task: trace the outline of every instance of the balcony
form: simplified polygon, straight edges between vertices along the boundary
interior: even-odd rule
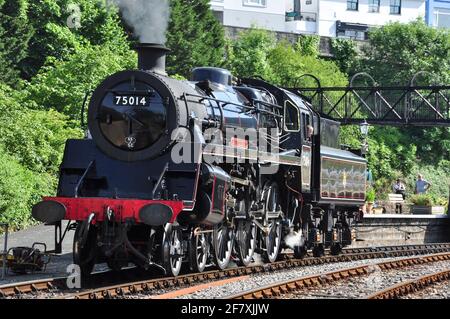
[[[297,33],[302,33],[315,34],[317,31],[317,14],[312,12],[286,12],[286,32]]]

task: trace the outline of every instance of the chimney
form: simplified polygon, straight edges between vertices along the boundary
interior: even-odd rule
[[[138,69],[146,71],[151,71],[161,75],[167,75],[165,68],[166,62],[166,55],[170,50],[161,44],[149,43],[142,43],[136,46],[136,50],[138,54]]]

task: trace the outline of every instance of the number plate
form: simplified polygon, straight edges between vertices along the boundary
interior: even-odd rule
[[[129,106],[134,107],[132,106],[139,107],[148,106],[150,103],[150,97],[146,96],[137,96],[131,95],[127,96],[121,95],[119,96],[114,96],[114,104],[117,106]]]

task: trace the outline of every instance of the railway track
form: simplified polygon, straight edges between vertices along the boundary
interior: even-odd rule
[[[36,295],[44,293],[60,293],[69,291],[67,284],[68,277],[59,277],[55,278],[49,278],[30,281],[18,282],[6,285],[0,286],[0,299],[5,298],[20,298],[31,294]],[[104,271],[94,272],[91,276],[88,283],[83,283],[83,287],[88,288],[103,286],[107,284],[133,281],[137,278],[152,278],[156,277],[156,274],[151,272],[146,272],[140,269],[133,267],[129,267],[118,273],[114,273],[111,271]]]
[[[450,281],[450,269],[445,269],[447,270],[437,272],[430,274],[425,275],[418,278],[414,279],[394,285],[372,294],[367,297],[367,299],[395,299],[418,291],[424,289],[429,286],[444,281]]]
[[[369,275],[375,269],[382,271],[397,269],[423,264],[441,261],[450,260],[450,252],[443,252],[430,255],[405,258],[400,260],[390,261],[377,263],[342,269],[322,274],[301,277],[291,280],[275,283],[265,287],[261,287],[230,296],[226,299],[264,299],[279,298],[286,295],[292,295],[309,288],[323,286],[335,283],[347,279]],[[399,293],[411,290],[416,286],[413,281],[410,283],[405,283],[407,288],[403,288],[400,284],[382,291],[370,297],[377,298],[388,297],[395,293]],[[439,279],[445,278],[444,274],[443,275],[425,276],[419,283],[430,282],[430,278]]]
[[[35,295],[53,293],[57,298],[78,299],[97,299],[120,298],[130,295],[142,293],[146,294],[157,289],[177,289],[195,284],[204,283],[253,274],[275,271],[289,268],[368,259],[396,257],[437,253],[450,252],[450,242],[441,244],[410,245],[344,249],[343,253],[338,256],[329,255],[318,258],[307,257],[303,259],[294,259],[292,254],[285,254],[284,259],[274,263],[243,267],[230,268],[225,270],[213,270],[201,273],[187,274],[176,277],[157,278],[153,275],[141,275],[140,279],[144,278],[144,280],[137,280],[126,276],[121,280],[113,281],[109,272],[94,275],[90,285],[95,289],[84,289],[75,293],[66,286],[67,277],[16,283],[5,286],[0,286],[0,298],[23,298],[30,294]],[[109,282],[110,286],[105,286],[103,282]],[[132,268],[128,272],[133,273]]]

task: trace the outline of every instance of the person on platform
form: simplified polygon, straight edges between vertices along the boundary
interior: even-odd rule
[[[401,194],[403,198],[404,201],[406,197],[406,188],[404,184],[402,183],[400,179],[397,179],[395,184],[393,186],[393,190],[395,194]]]
[[[424,194],[430,189],[431,185],[431,183],[423,179],[423,175],[422,174],[418,174],[418,177],[416,181],[415,192],[415,194]]]

